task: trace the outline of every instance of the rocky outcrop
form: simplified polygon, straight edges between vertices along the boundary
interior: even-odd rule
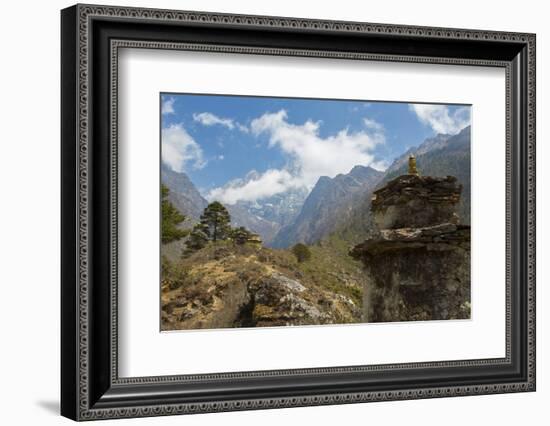
[[[238,327],[294,326],[303,325],[336,324],[358,322],[361,317],[361,307],[349,297],[302,281],[297,277],[293,277],[260,260],[266,255],[261,253],[266,249],[255,249],[251,247],[239,247],[230,249],[214,249],[214,256],[209,259],[189,259],[190,268],[186,265],[168,278],[163,280],[161,296],[161,330],[204,329]]]
[[[248,303],[249,297],[246,283],[234,272],[225,270],[222,264],[214,260],[199,266],[192,271],[182,270],[179,279],[164,279],[162,285],[161,302],[162,306],[161,315],[161,330],[189,329],[222,328],[231,326],[240,313],[242,307]]]
[[[354,247],[350,252],[351,256],[363,262],[366,274],[363,305],[363,319],[368,322],[379,322],[421,320],[436,320],[470,318],[470,227],[459,223],[456,207],[459,202],[462,187],[453,176],[439,178],[409,174],[398,177],[374,193],[371,204],[371,210],[374,221],[378,228],[373,237]]]
[[[320,298],[316,300],[308,289],[298,281],[285,276],[274,271],[269,277],[255,282],[249,287],[251,299],[251,310],[250,321],[254,326],[303,325],[333,323],[335,319],[333,313],[322,305],[322,300],[330,300],[323,295],[315,294]]]

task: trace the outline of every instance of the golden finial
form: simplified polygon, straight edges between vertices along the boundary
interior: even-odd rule
[[[409,169],[408,170],[408,174],[410,175],[414,175],[418,176],[420,174],[419,173],[416,166],[416,160],[415,156],[411,154],[409,157],[408,162]]]

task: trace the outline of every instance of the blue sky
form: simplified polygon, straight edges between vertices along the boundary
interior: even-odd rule
[[[369,166],[382,170],[409,148],[421,144],[425,139],[438,133],[456,133],[470,123],[470,107],[458,105],[410,104],[404,103],[303,99],[213,95],[161,94],[161,150],[163,162],[176,171],[186,173],[205,197],[231,204],[240,200],[252,201],[294,188],[311,188],[322,174],[332,177],[339,173],[347,173],[355,165]]]

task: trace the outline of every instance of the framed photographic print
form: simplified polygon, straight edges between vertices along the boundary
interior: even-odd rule
[[[535,36],[531,34],[84,5],[62,10],[62,415],[77,420],[132,417],[528,391],[535,391]]]

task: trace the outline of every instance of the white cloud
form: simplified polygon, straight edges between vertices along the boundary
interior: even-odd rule
[[[371,163],[370,166],[374,169],[380,171],[384,171],[389,167],[390,163],[386,160],[381,160]]]
[[[258,174],[249,180],[237,179],[227,184],[223,187],[216,188],[210,191],[207,197],[210,201],[217,200],[225,204],[233,205],[238,201],[253,201],[283,192],[291,188],[297,184],[295,177],[287,170],[270,169],[261,174]]]
[[[241,200],[252,201],[277,194],[292,188],[311,188],[321,176],[333,177],[340,173],[347,173],[356,165],[375,165],[380,167],[380,163],[375,162],[373,151],[376,145],[385,141],[382,131],[362,131],[351,133],[345,128],[333,135],[321,138],[319,131],[321,123],[309,120],[300,125],[288,123],[286,111],[282,110],[276,113],[267,113],[251,121],[250,130],[255,137],[264,134],[269,137],[269,147],[280,149],[289,159],[289,165],[282,169],[271,169],[261,174],[257,174],[246,180],[237,180],[223,187],[212,190],[207,198],[216,199],[229,205]]]
[[[340,173],[346,173],[356,165],[368,165],[374,161],[372,152],[376,145],[382,141],[370,133],[363,131],[351,133],[345,128],[336,133],[325,138],[319,136],[320,122],[307,121],[303,124],[297,125],[287,122],[287,112],[282,110],[276,113],[268,113],[252,121],[251,128],[254,135],[267,134],[269,138],[269,146],[278,148],[291,157],[294,167],[298,172],[296,178],[306,186],[312,187],[320,176],[326,176],[333,177]]]
[[[162,99],[161,108],[161,112],[163,115],[174,114],[175,114],[174,105],[174,104],[176,100],[174,97],[167,98],[163,97]]]
[[[224,155],[219,155],[218,158],[218,160],[224,160],[225,156],[224,158]]]
[[[414,104],[409,105],[409,109],[415,113],[420,121],[425,124],[430,126],[436,133],[449,134],[456,134],[465,127],[470,124],[470,111],[469,107],[460,107],[451,113],[448,107],[444,105]]]
[[[181,124],[174,124],[162,129],[161,136],[162,150],[162,161],[177,172],[183,172],[189,162],[194,169],[201,169],[207,164],[204,159],[202,150]]]
[[[196,114],[198,113],[193,114],[193,119],[198,122],[206,126],[220,125],[229,128],[227,129],[232,129],[235,127],[232,119],[225,118],[221,118],[211,113],[207,112],[203,112]]]
[[[242,132],[244,133],[248,133],[249,131],[248,127],[246,127],[246,126],[239,123],[236,123],[237,128]]]
[[[208,112],[204,112],[200,113],[193,113],[193,119],[198,122],[205,126],[209,126],[220,125],[225,127],[231,130],[235,129],[235,128],[244,133],[248,133],[249,129],[245,126],[233,120],[234,119],[220,117],[212,113]]]
[[[366,128],[377,132],[382,133],[385,131],[384,126],[373,119],[370,119],[366,117],[362,120]]]

